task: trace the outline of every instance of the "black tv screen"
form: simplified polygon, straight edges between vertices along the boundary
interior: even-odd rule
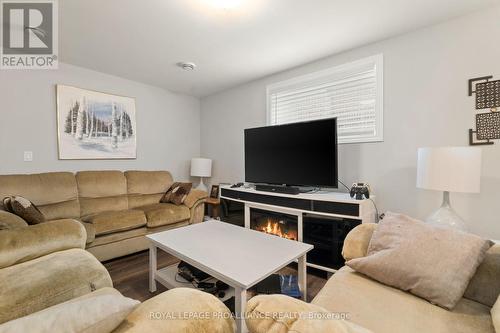
[[[245,131],[245,181],[253,183],[282,184],[299,186],[338,187],[337,170],[337,122],[335,117],[330,119],[297,123],[275,126],[247,129]]]

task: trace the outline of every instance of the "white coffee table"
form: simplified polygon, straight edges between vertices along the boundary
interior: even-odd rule
[[[157,270],[157,252],[158,248],[192,265],[234,288],[235,294],[235,306],[237,329],[238,333],[247,332],[244,317],[246,302],[246,293],[248,289],[272,274],[294,261],[298,259],[298,280],[304,301],[307,295],[306,280],[306,253],[313,249],[312,245],[286,239],[222,222],[213,220],[197,224],[149,235],[147,237],[150,241],[150,292],[156,292],[156,281],[164,284],[167,288],[171,288],[168,275],[169,269]]]

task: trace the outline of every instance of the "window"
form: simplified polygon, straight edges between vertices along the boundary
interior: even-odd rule
[[[326,118],[337,117],[338,125],[338,137],[339,143],[350,143],[383,141],[383,54],[375,56],[283,82],[267,86],[268,117],[268,124],[275,125]]]

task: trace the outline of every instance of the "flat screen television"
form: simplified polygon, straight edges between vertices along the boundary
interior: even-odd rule
[[[337,118],[328,119],[248,129],[244,131],[245,149],[245,182],[274,184],[294,186],[331,187],[338,188]]]

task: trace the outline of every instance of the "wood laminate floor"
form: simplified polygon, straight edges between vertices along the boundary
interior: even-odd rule
[[[157,282],[157,292],[151,294],[148,289],[149,265],[149,258],[148,251],[145,251],[105,262],[104,265],[110,273],[115,288],[120,291],[123,295],[140,301],[144,301],[166,290],[167,289]],[[311,301],[324,285],[326,283],[326,279],[309,273],[307,277],[308,293],[307,301]],[[172,256],[158,249],[158,268],[162,268],[180,261]],[[296,270],[291,267],[287,267],[278,272],[284,274],[296,274]]]

